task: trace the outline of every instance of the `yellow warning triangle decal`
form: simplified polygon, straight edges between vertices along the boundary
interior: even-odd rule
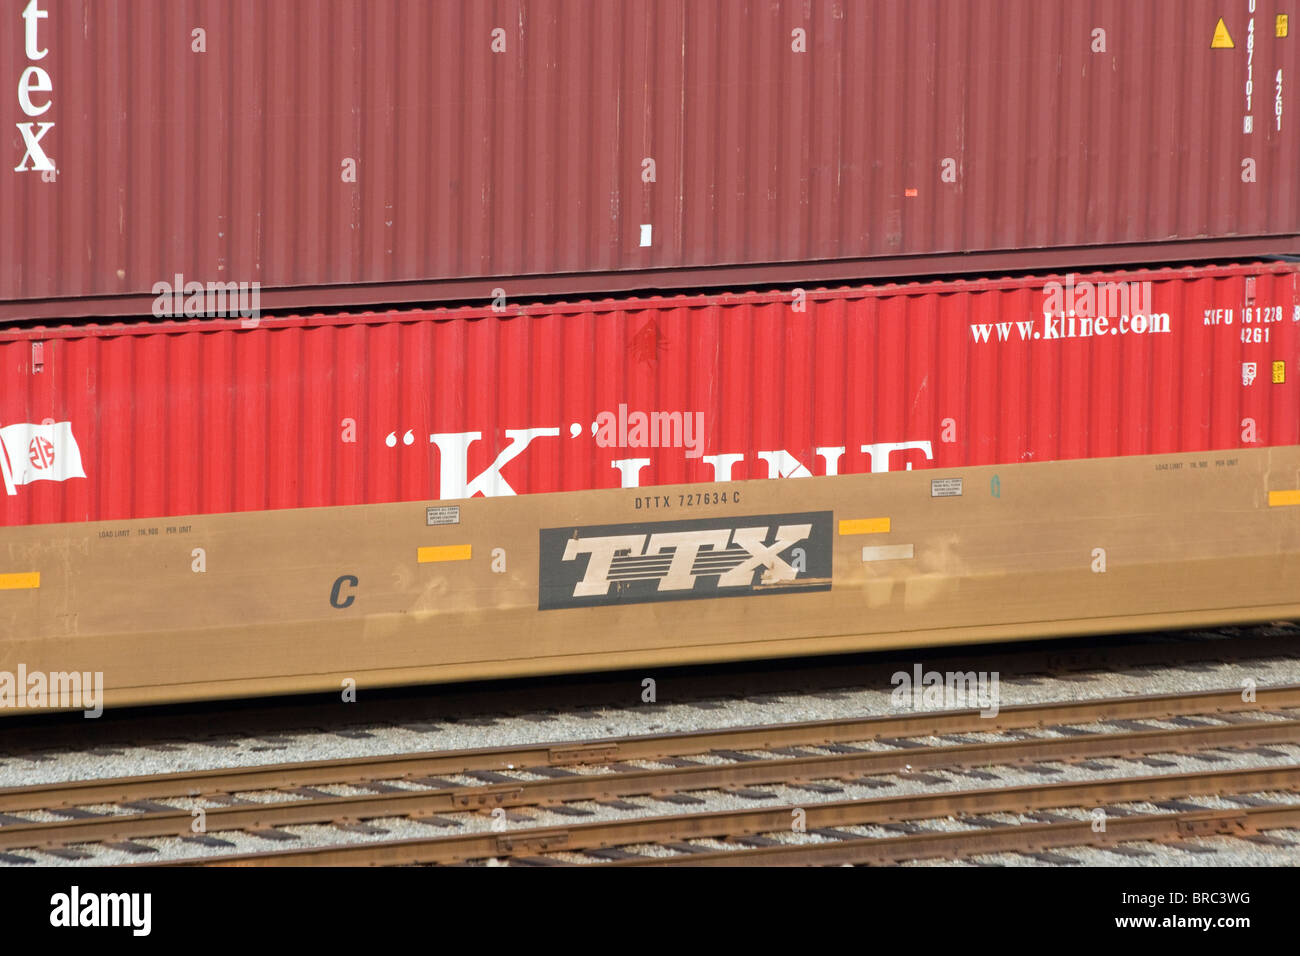
[[[1219,18],[1218,22],[1215,29],[1211,45],[1211,49],[1236,48],[1227,29],[1223,18]]]

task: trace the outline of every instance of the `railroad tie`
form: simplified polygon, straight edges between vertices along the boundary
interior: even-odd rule
[[[311,799],[326,799],[333,798],[335,795],[323,790],[313,787],[305,786],[303,787],[297,787],[285,788],[279,792],[290,795]]]
[[[1213,722],[1186,716],[1176,716],[1167,718],[1167,722],[1176,726],[1185,727],[1206,727],[1215,726]]]
[[[809,833],[830,840],[838,841],[860,839],[861,835],[839,829],[826,827],[827,828],[814,828],[807,831]]]
[[[257,802],[247,798],[237,796],[233,794],[221,792],[202,794],[202,798],[210,802],[233,806],[236,805],[252,805]]]
[[[951,779],[940,775],[918,772],[900,772],[894,775],[903,780],[918,782],[924,785],[931,786],[950,783]]]
[[[581,851],[585,856],[612,861],[621,860],[644,859],[644,854],[635,853],[616,847],[589,848]]]
[[[211,848],[232,848],[236,845],[229,841],[205,834],[198,835],[183,835],[179,838],[185,842],[192,843]]]
[[[1289,756],[1282,752],[1266,747],[1244,747],[1238,748],[1240,752],[1247,753],[1271,759],[1284,759]]]
[[[1043,851],[1045,852],[1027,852],[1019,854],[1029,858],[1054,865],[1079,865],[1080,861],[1074,858],[1062,854]]]
[[[1221,799],[1241,804],[1248,807],[1267,808],[1281,805],[1276,801],[1250,794],[1224,794]]]
[[[1090,759],[1080,760],[1074,762],[1074,766],[1091,771],[1108,771],[1114,769],[1113,765],[1101,761]]]
[[[745,762],[760,761],[766,758],[761,756],[734,750],[711,750],[710,755],[735,762]]]
[[[140,800],[136,801],[119,804],[124,808],[147,813],[163,813],[176,812],[181,809],[175,806],[164,804],[151,800]]]
[[[1261,833],[1257,834],[1248,834],[1242,835],[1238,838],[1260,845],[1278,848],[1293,848],[1297,846],[1296,843],[1268,834]]]
[[[329,824],[334,828],[345,831],[365,835],[381,835],[390,832],[388,829],[371,824],[359,821],[336,821]]]
[[[1039,763],[1027,763],[1017,765],[1017,768],[1023,771],[1046,776],[1058,774],[1062,773],[1061,769]]]
[[[837,785],[808,781],[796,781],[789,784],[792,788],[815,793],[830,794],[843,793],[845,788]]]
[[[871,789],[880,789],[891,788],[897,786],[897,782],[892,780],[887,780],[874,777],[867,777],[847,778],[843,778],[845,782],[854,785],[867,787]]]
[[[74,849],[67,847],[41,847],[40,852],[57,857],[61,859],[74,860],[88,859],[92,857],[91,853],[81,850]]]
[[[513,777],[494,771],[466,771],[465,776],[487,784],[516,784],[521,782],[518,777]]]
[[[988,828],[1005,828],[1015,826],[1016,824],[986,816],[978,815],[962,816],[959,818],[960,822],[970,824],[974,826]]]
[[[79,807],[59,807],[55,808],[50,808],[48,812],[71,819],[89,819],[102,817],[108,815],[106,814],[93,812]]]
[[[1154,855],[1151,851],[1117,844],[1115,845],[1102,845],[1097,848],[1119,856],[1134,858],[1149,857]]]
[[[778,795],[774,792],[748,787],[735,787],[733,788],[726,788],[722,792],[750,800],[762,800],[775,799]]]
[[[1179,812],[1204,812],[1212,809],[1212,808],[1186,801],[1174,799],[1168,800],[1157,800],[1151,801],[1152,805],[1164,810]]]
[[[764,835],[757,834],[735,837],[731,842],[741,845],[755,848],[772,847],[785,845],[783,842]]]
[[[103,844],[108,848],[136,855],[154,854],[159,852],[156,848],[132,841],[127,841],[111,842]]]
[[[1043,823],[1079,823],[1079,819],[1065,815],[1046,811],[1036,811],[1023,814],[1025,818],[1034,822]]]
[[[683,842],[674,842],[662,844],[665,848],[683,855],[693,854],[710,853],[715,852],[714,848],[704,847],[694,844]]]
[[[680,793],[651,794],[651,798],[659,801],[682,805],[694,805],[706,803],[703,799]]]
[[[437,790],[446,790],[459,789],[461,785],[442,778],[430,777],[408,777],[408,782],[421,786]]]
[[[899,822],[880,822],[872,825],[891,832],[896,832],[909,835],[924,832],[928,829],[915,823]]]
[[[998,780],[999,778],[997,774],[982,770],[976,769],[968,769],[948,768],[948,772],[980,780]]]
[[[1217,848],[1205,846],[1184,841],[1165,841],[1163,845],[1186,852],[1198,854],[1213,854],[1218,852]]]

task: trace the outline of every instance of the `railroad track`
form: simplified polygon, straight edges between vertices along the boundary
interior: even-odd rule
[[[562,851],[568,852],[651,844],[680,846],[684,840],[770,834],[790,830],[791,807],[681,814],[501,833],[495,832],[248,854],[187,863],[207,865],[411,865],[513,857],[535,863],[534,854]],[[901,797],[815,803],[803,808],[806,826],[825,832],[830,828],[939,818],[959,814],[1037,811],[1107,802],[1168,800],[1206,794],[1252,794],[1259,791],[1300,790],[1300,767],[1288,767],[1149,776],[1011,788],[991,788]],[[1222,832],[1247,834],[1245,811],[1209,815],[1200,809],[1183,814],[1184,829],[1172,819],[1173,832],[1183,836]],[[895,862],[940,854],[961,841],[957,835],[944,834],[956,842],[923,848],[898,842],[869,862]],[[1040,844],[1013,829],[997,846],[1001,849],[1033,848]],[[1280,827],[1300,823],[1300,807],[1273,807],[1284,821],[1272,824]],[[1230,825],[1225,830],[1188,825],[1188,820],[1218,820],[1226,815]],[[734,865],[750,863],[748,851],[725,851]],[[1077,842],[1092,842],[1084,837],[1076,824],[1068,832]],[[686,863],[698,857],[689,850],[682,850]],[[994,840],[980,848],[969,852],[990,852]],[[643,858],[635,862],[654,863],[654,858]],[[1121,833],[1119,839],[1134,839]]]
[[[1002,852],[1029,853],[1085,846],[1109,849],[1136,842],[1168,842],[1194,837],[1222,835],[1278,842],[1266,836],[1266,831],[1300,827],[1300,807],[1278,806],[1216,811],[1188,811],[1122,817],[1109,821],[1106,830],[1098,830],[1092,821],[1067,820],[1042,823],[1027,823],[1004,829],[978,829],[955,833],[937,832],[878,838],[856,838],[846,834],[836,835],[823,842],[806,845],[791,844],[696,853],[688,850],[666,858],[640,858],[609,861],[608,865],[620,866],[811,865],[885,865],[932,858],[959,859]]]
[[[452,829],[492,808],[535,808],[584,816],[583,801],[617,805],[638,796],[669,804],[701,803],[692,793],[716,791],[762,800],[758,787],[780,785],[809,795],[800,805],[810,832],[960,814],[1028,811],[1213,794],[1300,790],[1300,766],[1288,765],[1177,773],[828,802],[846,781],[883,788],[882,775],[915,775],[942,770],[988,780],[981,767],[1029,767],[1056,774],[1051,762],[1090,768],[1098,758],[1113,757],[1166,766],[1152,754],[1190,754],[1208,762],[1222,762],[1222,749],[1246,750],[1273,760],[1289,756],[1267,746],[1300,745],[1299,685],[1261,689],[1250,703],[1236,690],[1015,706],[986,719],[976,711],[933,712],[555,744],[415,754],[64,783],[0,790],[0,855],[19,863],[26,848],[74,858],[97,842],[140,854],[155,852],[142,839],[171,836],[220,846],[216,833],[240,831],[279,841],[296,838],[283,827],[323,825],[370,835],[384,830],[365,821],[405,818]],[[682,846],[685,840],[790,831],[790,805],[743,811],[690,813],[438,836],[204,858],[198,862],[276,864],[449,863],[504,857],[533,861],[548,854],[596,851],[614,859],[639,856],[616,848],[641,843]],[[892,861],[965,847],[1012,845],[1019,834],[1047,846],[1078,839],[1079,821],[1050,819],[994,836],[991,831],[895,838],[892,844],[838,833],[826,846],[724,850],[719,861],[742,862]],[[1141,824],[1153,832],[1197,826],[1235,827],[1242,832],[1286,818],[1287,808],[1261,806],[1207,816],[1197,806]],[[204,834],[192,834],[193,809],[159,804],[157,800],[203,798]],[[1102,835],[1142,832],[1133,814],[1119,810],[1118,829]],[[705,864],[715,858],[697,848],[676,854]],[[970,740],[968,735],[1011,732],[1020,739]],[[275,802],[258,802],[237,795],[274,790]],[[338,795],[317,788],[342,784],[365,792]],[[24,811],[63,818],[52,820],[13,816]],[[916,739],[942,737],[958,743],[925,743]],[[630,762],[668,762],[664,767],[639,767]],[[1146,726],[1142,721],[1161,720],[1175,726]],[[109,813],[84,809],[114,803]],[[1023,734],[1030,728],[1053,736]]]

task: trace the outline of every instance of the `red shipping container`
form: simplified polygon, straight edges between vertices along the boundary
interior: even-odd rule
[[[0,497],[0,525],[156,517],[812,475],[829,475],[1300,444],[1300,264],[1274,263],[820,290],[805,294],[753,293],[474,309],[307,316],[247,322],[141,324],[13,330],[0,334],[0,446],[6,490]]]
[[[6,158],[0,177],[0,320],[79,315],[148,315],[162,284],[257,282],[264,311],[432,301],[486,301],[499,286],[510,296],[830,281],[885,276],[1064,269],[1300,252],[1299,137],[1285,104],[1299,63],[1296,43],[1273,12],[1200,0],[861,1],[505,0],[483,3],[382,0],[39,0],[7,5],[0,40]],[[1212,45],[1221,16],[1230,39]]]

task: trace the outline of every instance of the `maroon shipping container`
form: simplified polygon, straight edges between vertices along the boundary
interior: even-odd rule
[[[469,2],[186,0],[7,0],[0,36],[7,156],[0,178],[0,318],[149,313],[159,283],[259,282],[262,310],[426,301],[614,290],[812,282],[878,276],[1251,257],[1300,251],[1300,200],[1295,163],[1300,143],[1286,107],[1298,60],[1284,0],[1095,0],[711,2],[680,0],[504,0]]]
[[[7,493],[0,495],[0,526],[142,518],[845,474],[1300,445],[1300,264],[1259,264],[1094,275],[963,281],[814,291],[805,297],[768,293],[530,306],[499,314],[487,309],[264,319],[253,328],[227,321],[12,330],[0,334],[0,458]]]

